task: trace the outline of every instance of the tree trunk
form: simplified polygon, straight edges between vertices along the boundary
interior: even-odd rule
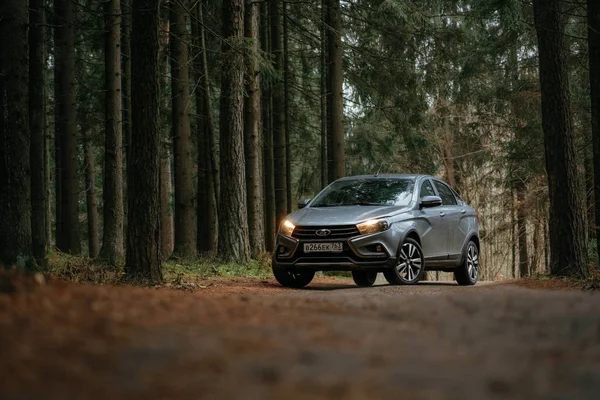
[[[169,259],[173,253],[174,248],[173,221],[173,215],[171,207],[172,185],[171,170],[170,144],[167,139],[163,139],[161,147],[159,172],[160,190],[159,196],[160,206],[160,238],[161,260],[165,261]]]
[[[47,193],[45,145],[45,58],[43,32],[44,20],[44,0],[31,0],[29,14],[29,121],[31,140],[30,156],[31,170],[31,198],[32,202],[31,217],[32,251],[37,263],[43,265],[48,243],[48,238],[46,233],[47,219],[47,206],[48,202]]]
[[[246,0],[245,25],[245,36],[252,44],[252,52],[247,61],[248,74],[246,86],[246,94],[244,108],[245,115],[244,144],[246,164],[248,219],[251,252],[254,259],[265,251],[264,211],[263,196],[262,161],[262,140],[260,128],[260,121],[261,113],[260,102],[261,96],[260,89],[258,60],[260,48],[260,43],[258,39],[258,33],[260,14],[260,4],[250,0]]]
[[[3,18],[0,22],[0,36],[2,40],[0,47],[0,161],[0,227],[0,267],[10,267],[16,264],[25,268],[31,257],[32,234],[31,227],[30,145],[28,103],[29,84],[28,79],[28,3],[21,0],[3,0],[0,4],[0,14]]]
[[[158,179],[160,150],[159,109],[159,66],[158,62],[159,50],[158,30],[159,26],[159,0],[133,0],[131,50],[131,69],[137,73],[132,76],[132,128],[130,156],[131,160],[128,176],[128,211],[126,265],[125,270],[127,278],[131,280],[140,279],[147,282],[158,283],[162,281],[159,240],[160,233],[159,218],[159,183]]]
[[[598,200],[594,202],[595,225],[595,233],[597,249],[598,254],[600,254],[600,3],[596,0],[587,0],[588,39],[589,69],[590,88],[593,152],[594,199]]]
[[[268,84],[263,87],[262,93],[263,105],[262,109],[263,119],[263,161],[264,181],[265,203],[265,236],[266,250],[272,252],[274,247],[276,227],[275,216],[275,203],[274,180],[273,139],[272,90],[271,84]],[[268,3],[263,3],[263,33],[261,37],[263,51],[267,52],[270,51],[270,23],[269,12],[269,7]]]
[[[121,42],[122,46],[121,50],[122,56],[122,106],[123,110],[122,133],[124,140],[126,161],[125,162],[124,185],[126,188],[128,183],[126,180],[131,161],[130,153],[131,141],[131,0],[121,0],[122,8],[122,14],[121,23],[122,33]],[[124,216],[124,221],[126,221],[127,204],[128,202],[127,195],[128,189],[123,192]]]
[[[272,97],[273,139],[274,179],[275,203],[276,227],[278,227],[287,214],[286,163],[286,144],[285,121],[285,104],[283,80],[278,78],[274,83],[271,91]],[[269,3],[270,7],[269,12],[271,31],[271,50],[274,60],[274,68],[280,76],[283,72],[283,53],[281,8],[283,4],[283,0],[271,0]]]
[[[170,2],[170,32],[172,107],[173,147],[174,169],[174,212],[175,240],[174,253],[185,258],[191,258],[196,254],[195,195],[194,191],[191,131],[189,111],[190,104],[189,71],[189,51],[188,47],[189,37],[186,20],[186,2],[182,0]]]
[[[100,257],[110,264],[115,264],[124,257],[123,236],[123,222],[124,218],[123,203],[123,161],[122,138],[122,92],[121,69],[121,9],[120,0],[105,1],[105,84],[106,88],[105,99],[105,144],[104,167],[103,210],[103,239]]]
[[[172,206],[172,193],[171,154],[170,149],[171,145],[170,138],[171,129],[168,120],[173,116],[168,113],[171,98],[164,93],[168,93],[169,78],[169,66],[168,53],[170,33],[170,18],[163,15],[168,13],[169,6],[164,0],[161,5],[161,14],[159,40],[159,58],[162,71],[160,75],[161,105],[161,114],[160,118],[161,130],[161,139],[159,170],[160,234],[160,246],[161,260],[165,261],[169,259],[173,253],[174,249],[174,222]]]
[[[564,28],[560,20],[560,0],[534,0],[534,12],[539,48],[539,71],[542,102],[542,123],[544,135],[550,206],[549,230],[551,254],[550,272],[554,275],[577,277],[588,277],[589,271],[582,202],[578,182],[574,137],[569,94],[568,73],[565,57],[561,52],[564,48]]]
[[[218,176],[214,154],[214,131],[212,117],[206,52],[203,11],[203,3],[197,2],[195,12],[195,16],[192,20],[192,30],[196,46],[199,51],[194,58],[194,65],[197,83],[196,98],[198,158],[197,207],[197,251],[202,252],[217,252],[217,206],[216,191]]]
[[[327,40],[326,27],[324,22],[325,10],[324,1],[321,7],[321,20],[320,36],[321,40],[320,47],[320,109],[321,113],[320,118],[320,128],[321,130],[320,135],[321,143],[320,141],[321,188],[324,188],[330,180],[328,177],[328,111],[327,107],[328,103],[327,88]]]
[[[78,255],[81,251],[79,228],[78,191],[78,181],[77,132],[75,57],[74,28],[74,3],[70,0],[55,0],[55,10],[57,26],[55,35],[56,57],[56,67],[59,71],[57,85],[58,96],[56,100],[58,109],[58,128],[60,133],[61,177],[61,239],[57,244],[60,251]]]
[[[90,258],[97,258],[99,251],[99,238],[98,215],[98,210],[95,189],[95,160],[91,137],[87,124],[82,124],[82,135],[84,143],[84,160],[85,164],[84,168],[85,172],[86,198],[88,237],[88,252]]]
[[[288,214],[292,212],[292,186],[291,165],[290,132],[290,92],[289,88],[290,84],[289,49],[288,9],[288,1],[282,1],[283,27],[283,77],[284,99],[284,112],[285,152],[286,188],[286,211]]]
[[[515,203],[515,193],[514,186],[511,182],[510,195],[511,221],[511,256],[512,254],[511,263],[511,278],[516,278],[516,246],[517,240],[516,229],[516,214],[515,210],[517,206]]]
[[[226,260],[234,260],[238,262],[245,262],[249,257],[248,226],[246,200],[246,189],[243,146],[244,134],[244,117],[243,113],[244,95],[244,70],[243,49],[245,45],[244,40],[244,0],[224,0],[223,5],[223,27],[224,39],[222,43],[222,70],[221,89],[220,142],[221,188],[219,212],[219,253]]]
[[[585,149],[584,161],[585,179],[585,189],[586,203],[587,219],[586,217],[587,234],[589,239],[596,239],[595,204],[595,195],[594,190],[595,186],[594,181],[593,150],[588,148],[589,149]]]
[[[525,185],[523,181],[517,181],[515,186],[517,197],[517,231],[519,254],[519,271],[520,277],[525,277],[530,275],[530,272],[527,243],[527,210],[525,202]]]
[[[54,154],[55,178],[54,184],[55,199],[55,244],[56,248],[61,248],[63,239],[62,230],[62,198],[61,194],[62,182],[62,168],[61,161],[62,157],[61,152],[61,136],[60,127],[58,123],[59,116],[58,111],[58,107],[54,106]],[[55,100],[59,98],[59,90],[58,85],[60,69],[58,65],[54,65],[54,98]],[[54,59],[58,55],[58,51],[55,45],[54,48]]]
[[[330,174],[330,179],[334,180],[345,176],[345,149],[343,119],[343,77],[342,60],[343,54],[341,36],[342,27],[340,5],[340,0],[325,0],[325,22],[327,26],[327,40],[328,44],[327,53],[328,58],[327,62],[328,66],[327,92],[330,99],[328,102],[328,111],[331,117],[329,125],[329,135],[331,139],[331,156],[332,161],[331,166],[333,169]]]

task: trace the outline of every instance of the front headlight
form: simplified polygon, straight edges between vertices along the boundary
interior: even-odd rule
[[[388,221],[384,219],[372,219],[364,222],[356,225],[356,226],[360,233],[364,235],[371,234],[384,231],[389,229],[390,225]]]
[[[295,228],[295,225],[288,220],[287,219],[282,222],[279,233],[285,236],[291,237],[293,232]]]

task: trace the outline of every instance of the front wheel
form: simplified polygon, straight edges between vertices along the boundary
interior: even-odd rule
[[[357,286],[364,287],[368,287],[372,286],[375,282],[377,277],[377,272],[371,271],[352,271],[352,275],[353,279]]]
[[[314,277],[316,271],[308,270],[303,270],[289,271],[278,267],[274,265],[272,269],[274,275],[276,279],[282,286],[292,288],[300,288],[304,287],[310,283]]]
[[[455,270],[454,275],[455,279],[459,285],[464,286],[473,285],[477,282],[479,274],[479,257],[477,245],[472,241],[470,241],[466,248],[462,264]]]
[[[421,247],[417,241],[411,238],[406,238],[399,250],[397,263],[395,267],[384,272],[384,276],[389,283],[393,285],[412,285],[417,283],[422,278],[424,271],[424,261]]]

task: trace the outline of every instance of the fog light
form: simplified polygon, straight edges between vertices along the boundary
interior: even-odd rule
[[[284,252],[285,254],[286,248],[284,246],[279,246],[279,253],[283,254]]]
[[[377,245],[376,247],[376,251],[378,252],[382,252],[383,251],[383,247],[381,245]]]

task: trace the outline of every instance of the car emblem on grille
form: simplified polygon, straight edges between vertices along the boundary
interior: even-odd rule
[[[320,237],[328,236],[332,233],[331,232],[329,229],[319,229],[321,230],[317,230],[316,233],[317,236],[322,236]]]

